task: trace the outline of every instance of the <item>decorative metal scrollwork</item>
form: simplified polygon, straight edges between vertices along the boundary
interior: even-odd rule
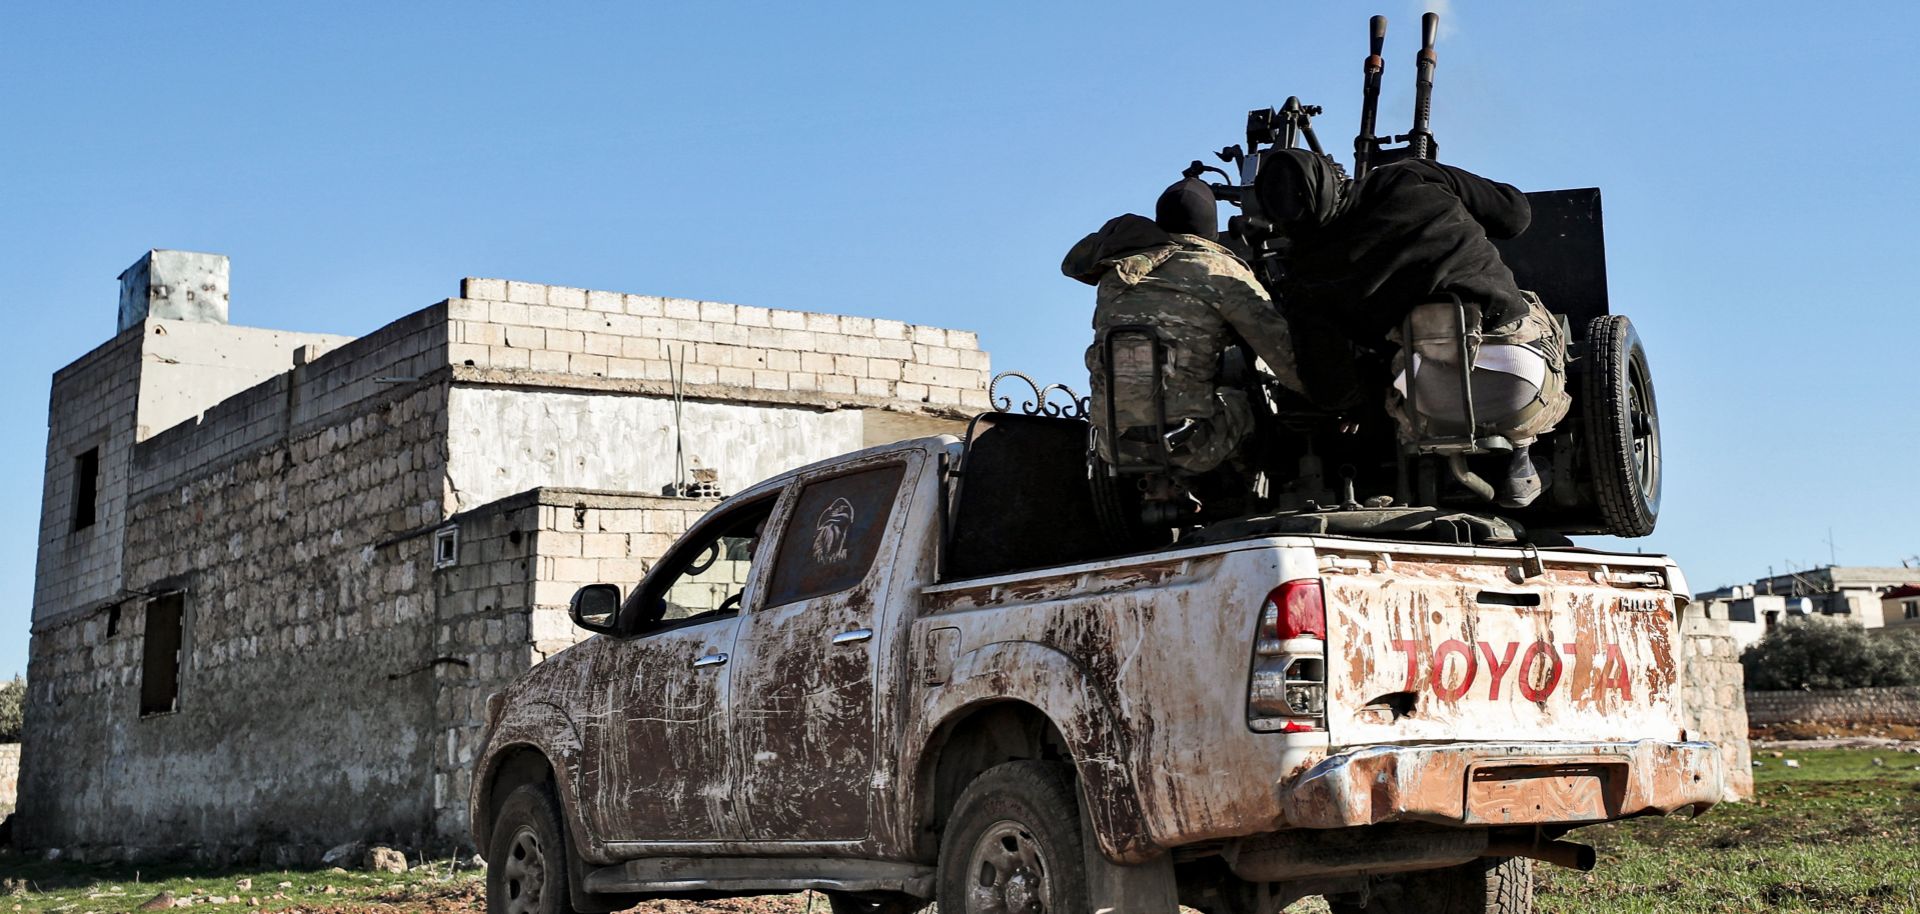
[[[1043,386],[1026,374],[1014,370],[995,375],[989,386],[989,399],[995,411],[1013,413],[1013,398],[996,393],[1003,380],[1011,377],[1025,383],[1033,392],[1032,399],[1023,399],[1019,411],[1025,415],[1063,418],[1084,419],[1088,417],[1089,400],[1064,384],[1051,384]],[[1066,402],[1058,402],[1061,397]]]

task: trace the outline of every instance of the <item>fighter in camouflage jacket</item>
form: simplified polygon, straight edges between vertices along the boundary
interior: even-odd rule
[[[1162,197],[1158,221],[1131,214],[1117,217],[1073,246],[1062,264],[1063,274],[1098,287],[1093,323],[1097,338],[1084,357],[1091,376],[1091,418],[1097,429],[1102,458],[1113,461],[1112,440],[1119,438],[1123,457],[1157,463],[1161,453],[1150,432],[1156,421],[1155,405],[1140,393],[1152,390],[1150,358],[1123,358],[1115,373],[1116,384],[1124,393],[1113,409],[1118,429],[1108,429],[1106,342],[1109,329],[1130,324],[1156,327],[1166,344],[1164,395],[1167,431],[1179,430],[1190,420],[1194,423],[1170,458],[1175,469],[1198,475],[1224,464],[1253,430],[1253,413],[1245,391],[1218,383],[1221,355],[1237,332],[1283,386],[1301,391],[1291,339],[1284,321],[1248,266],[1235,254],[1202,233],[1216,234],[1211,193],[1202,182],[1188,181],[1170,188],[1167,195],[1185,192],[1191,217],[1169,219],[1167,196]],[[1199,214],[1194,185],[1204,192],[1205,216]]]

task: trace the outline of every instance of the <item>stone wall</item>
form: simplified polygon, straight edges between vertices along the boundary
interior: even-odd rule
[[[688,468],[720,469],[727,492],[800,464],[901,437],[955,431],[986,399],[988,361],[972,333],[898,322],[470,279],[462,297],[425,308],[359,339],[149,319],[55,374],[21,767],[23,844],[64,849],[77,860],[188,855],[215,862],[311,863],[330,845],[357,838],[436,846],[465,838],[467,776],[491,691],[582,636],[566,616],[567,598],[582,583],[632,583],[711,501],[543,488],[557,484],[652,492],[677,479],[669,444],[684,429]],[[175,600],[181,605],[178,689],[162,711],[142,706],[148,639]],[[75,455],[99,448],[96,523],[74,531]],[[438,556],[439,530],[459,530],[458,555]]]
[[[1920,686],[1818,691],[1751,691],[1744,694],[1750,725],[1759,726],[1796,722],[1821,723],[1920,723]]]
[[[205,444],[212,450],[185,456],[202,464],[251,443],[231,436],[238,429],[226,423],[216,435],[197,434],[194,429],[209,408],[229,414],[244,411],[281,411],[290,403],[286,387],[269,382],[249,397],[235,396],[286,372],[304,352],[345,345],[349,338],[215,324],[152,319],[126,331],[55,374],[49,412],[49,429],[34,615],[35,621],[52,619],[65,612],[94,608],[120,594],[125,511],[134,462],[152,453],[146,442],[154,435],[185,423],[183,436]],[[76,530],[76,457],[96,447],[99,456],[94,525]]]
[[[169,481],[155,480],[128,511],[126,601],[35,632],[31,648],[23,781],[24,844],[69,848],[77,857],[146,857],[188,853],[214,862],[260,855],[271,864],[308,862],[345,835],[422,842],[431,828],[434,634],[430,613],[431,537],[408,534],[443,515],[444,382],[384,386],[382,395]],[[140,712],[143,639],[152,602],[138,592],[185,591],[178,710],[143,716]],[[207,416],[192,432],[204,435],[242,434],[260,419],[241,412]]]
[[[527,605],[532,593],[538,507],[529,493],[451,517],[439,531],[455,531],[457,551],[451,562],[437,560],[433,576],[435,655],[446,660],[434,666],[433,806],[436,832],[457,842],[465,839],[468,774],[484,722],[487,696],[531,666]]]
[[[1686,610],[1681,622],[1682,658],[1682,705],[1690,738],[1712,741],[1721,746],[1727,780],[1727,798],[1731,800],[1750,798],[1753,793],[1751,757],[1747,739],[1748,715],[1743,692],[1744,671],[1739,663],[1740,646],[1725,619],[1709,619],[1696,610]]]
[[[16,743],[0,744],[0,816],[17,804],[17,787],[20,758],[20,745]]]

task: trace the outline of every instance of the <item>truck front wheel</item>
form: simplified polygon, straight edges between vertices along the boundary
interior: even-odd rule
[[[1090,909],[1078,808],[1069,766],[1056,763],[1017,761],[996,766],[980,775],[962,792],[944,829],[939,862],[937,900],[941,914],[1076,914]]]
[[[517,787],[502,804],[493,829],[486,879],[488,914],[574,914],[569,895],[567,859],[558,805],[549,785],[543,782]]]
[[[1525,858],[1487,858],[1462,866],[1412,873],[1375,882],[1365,903],[1328,898],[1331,914],[1534,914],[1533,861]]]

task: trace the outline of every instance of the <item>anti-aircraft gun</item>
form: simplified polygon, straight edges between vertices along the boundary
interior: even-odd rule
[[[1251,521],[1279,531],[1425,536],[1471,542],[1557,542],[1569,534],[1647,535],[1653,529],[1661,498],[1661,453],[1657,409],[1645,352],[1629,320],[1609,311],[1599,189],[1590,188],[1527,193],[1534,217],[1526,233],[1496,244],[1521,288],[1536,292],[1559,321],[1568,344],[1569,415],[1532,445],[1533,460],[1549,484],[1539,499],[1525,508],[1496,508],[1490,479],[1504,467],[1513,446],[1476,413],[1476,363],[1481,331],[1462,304],[1452,319],[1428,320],[1418,340],[1410,324],[1402,337],[1446,371],[1445,406],[1420,403],[1417,392],[1428,384],[1406,384],[1419,440],[1401,442],[1385,406],[1392,349],[1349,338],[1324,316],[1307,312],[1286,296],[1285,239],[1263,215],[1253,186],[1265,159],[1280,150],[1303,147],[1346,172],[1323,148],[1311,122],[1324,111],[1290,96],[1281,106],[1248,112],[1245,143],[1215,153],[1230,171],[1195,160],[1184,175],[1218,174],[1223,181],[1211,185],[1219,199],[1238,208],[1221,240],[1243,253],[1287,316],[1308,387],[1352,392],[1341,404],[1312,403],[1275,385],[1229,352],[1222,377],[1239,377],[1261,403],[1252,463],[1264,468],[1255,485],[1260,516]],[[1405,159],[1437,159],[1439,146],[1430,126],[1438,16],[1423,16],[1411,127],[1405,134],[1380,136],[1376,128],[1387,20],[1372,16],[1352,174],[1355,180]],[[1111,467],[1094,456],[1090,475],[1108,523],[1153,538],[1191,503],[1153,462]],[[1431,353],[1455,353],[1451,363]]]

